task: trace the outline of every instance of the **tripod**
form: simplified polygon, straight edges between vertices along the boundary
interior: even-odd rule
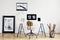
[[[42,36],[44,34],[46,38],[46,35],[43,23],[40,23],[40,25],[39,30],[37,35],[39,35],[40,29],[42,33]]]
[[[22,33],[22,29],[24,34],[25,34],[22,22],[19,26],[17,37],[18,37],[19,33],[21,36]]]

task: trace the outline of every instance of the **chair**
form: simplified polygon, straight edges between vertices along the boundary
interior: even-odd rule
[[[25,35],[28,35],[30,40],[31,37],[29,37],[35,35],[37,38],[37,35],[36,34],[32,32],[31,26],[33,26],[33,23],[31,21],[27,21],[27,29],[31,31]]]

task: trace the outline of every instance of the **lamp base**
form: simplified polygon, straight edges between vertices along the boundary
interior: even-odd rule
[[[25,34],[28,35],[30,40],[31,37],[29,36],[31,36],[35,35],[37,39],[37,35],[36,34],[31,31],[33,30],[30,30],[30,33]]]

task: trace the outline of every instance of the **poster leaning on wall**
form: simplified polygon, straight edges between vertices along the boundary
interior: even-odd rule
[[[15,16],[3,16],[3,24],[2,22],[3,26],[2,31],[4,33],[15,33]]]

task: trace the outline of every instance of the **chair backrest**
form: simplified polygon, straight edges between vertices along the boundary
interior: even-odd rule
[[[32,26],[33,24],[31,21],[27,21],[27,26]]]
[[[33,26],[33,23],[31,21],[27,21],[27,29],[30,30],[31,30],[31,26]]]

